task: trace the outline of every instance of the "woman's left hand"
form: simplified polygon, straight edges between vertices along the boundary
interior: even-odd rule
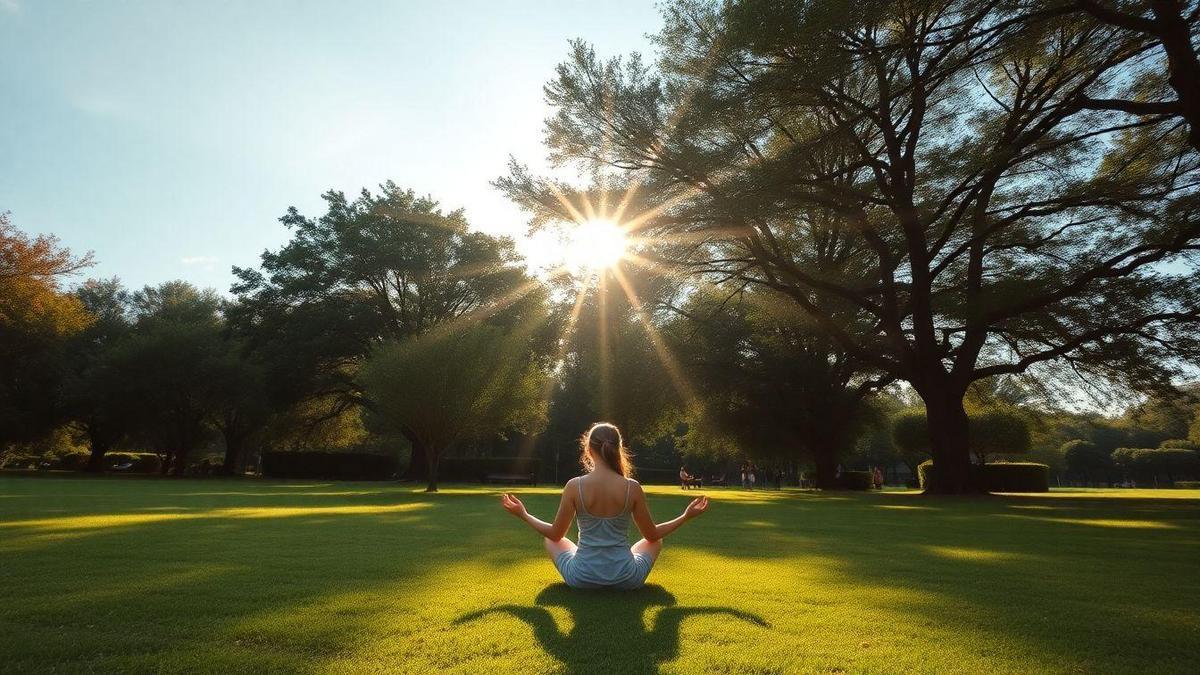
[[[510,493],[503,493],[501,499],[502,505],[508,512],[516,517],[524,519],[527,514],[524,504],[515,496]]]
[[[705,513],[708,507],[708,499],[706,496],[702,496],[693,500],[688,506],[685,511],[685,516],[689,519],[697,517]]]

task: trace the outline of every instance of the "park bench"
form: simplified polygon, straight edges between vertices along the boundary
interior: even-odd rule
[[[528,484],[535,487],[536,483],[534,474],[498,473],[492,473],[485,476],[483,483],[510,484]]]

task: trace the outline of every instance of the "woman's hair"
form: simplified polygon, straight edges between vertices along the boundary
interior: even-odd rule
[[[615,425],[605,422],[600,422],[592,425],[583,435],[581,439],[581,455],[580,460],[585,469],[590,472],[595,468],[595,457],[599,457],[607,466],[620,475],[631,478],[633,471],[630,452],[624,445],[620,431]]]

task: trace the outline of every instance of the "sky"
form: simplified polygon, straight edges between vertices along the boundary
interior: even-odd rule
[[[323,213],[320,194],[331,188],[353,193],[389,180],[437,198],[446,210],[463,207],[474,229],[513,236],[535,265],[553,262],[537,243],[524,242],[528,218],[488,184],[505,173],[509,156],[544,169],[543,121],[549,114],[541,89],[568,53],[568,39],[585,38],[604,56],[650,51],[647,36],[662,24],[650,0],[565,1],[257,0],[0,0],[0,209],[24,232],[53,234],[76,253],[93,251],[97,262],[87,277],[119,277],[132,288],[179,278],[226,293],[233,280],[231,266],[256,266],[262,251],[285,244],[289,231],[276,220],[293,204],[310,217]]]

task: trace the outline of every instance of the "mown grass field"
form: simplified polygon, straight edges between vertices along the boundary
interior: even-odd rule
[[[464,486],[429,495],[395,484],[0,477],[0,669],[6,672],[89,671],[114,672],[789,672],[1194,672],[1200,650],[1200,491],[1080,491],[951,500],[906,493],[858,494],[714,490],[711,512],[670,538],[645,590],[623,593],[573,591],[562,586],[535,535],[501,510],[493,490]],[[652,508],[660,520],[680,510],[688,497],[676,488],[652,488]],[[519,489],[532,511],[548,518],[556,499],[552,489]]]

